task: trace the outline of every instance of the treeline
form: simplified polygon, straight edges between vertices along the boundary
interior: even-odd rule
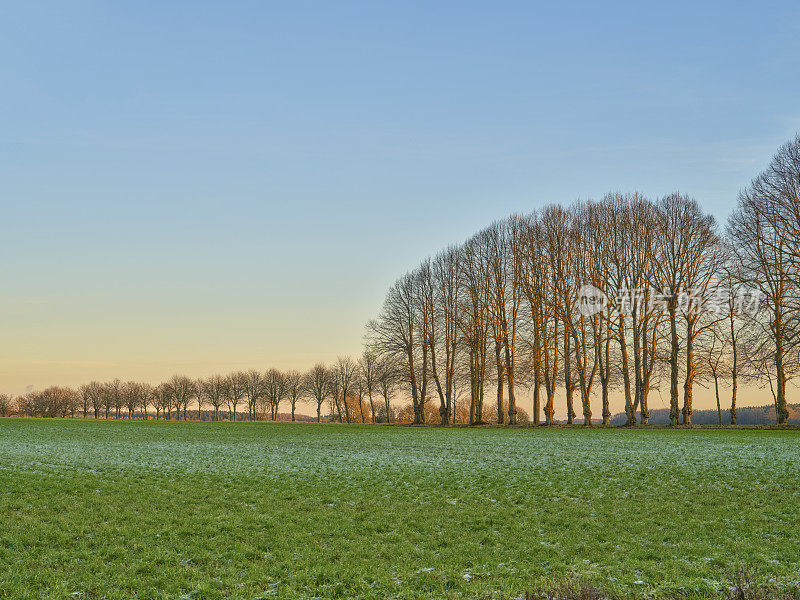
[[[736,208],[722,229],[694,198],[676,193],[655,200],[638,193],[609,193],[598,201],[579,201],[568,207],[554,205],[493,223],[461,244],[447,248],[398,279],[389,290],[378,317],[368,323],[365,350],[359,361],[343,356],[331,365],[318,364],[309,371],[252,370],[196,380],[177,375],[158,386],[135,382],[92,382],[77,389],[58,386],[12,398],[0,395],[0,415],[109,417],[187,419],[194,408],[199,419],[274,420],[285,405],[294,420],[297,403],[305,400],[316,406],[316,421],[519,424],[530,419],[519,406],[519,394],[532,394],[532,423],[554,425],[557,405],[572,425],[580,412],[584,423],[612,424],[611,397],[615,394],[624,400],[624,424],[650,423],[650,392],[669,390],[668,424],[692,424],[694,391],[699,385],[715,390],[717,424],[738,423],[737,394],[741,382],[769,391],[775,423],[788,421],[787,385],[800,371],[800,139],[799,135],[779,149],[767,169],[740,192]]]
[[[590,425],[599,400],[603,424],[611,422],[610,397],[615,391],[624,397],[626,424],[649,423],[648,399],[652,390],[663,387],[670,391],[669,424],[692,424],[694,389],[699,384],[713,386],[722,423],[722,387],[730,391],[724,402],[729,422],[737,423],[737,391],[740,380],[771,390],[777,424],[788,421],[786,386],[800,367],[800,292],[800,136],[780,148],[768,168],[742,192],[723,232],[693,197],[675,193],[652,201],[641,194],[609,193],[599,201],[580,201],[569,207],[554,205],[496,222],[458,246],[449,247],[405,275],[390,288],[379,316],[368,325],[367,345],[371,352],[395,365],[411,400],[415,423],[427,422],[429,401],[437,405],[439,423],[451,424],[456,398],[463,393],[469,398],[469,423],[483,423],[488,403],[494,404],[499,423],[517,424],[519,390],[533,389],[533,423],[553,424],[556,402],[563,402],[570,425],[581,410],[584,424]]]
[[[298,403],[305,400],[316,404],[316,421],[323,421],[323,408],[329,409],[326,419],[350,422],[389,422],[399,417],[399,412],[390,403],[399,381],[390,364],[367,354],[358,362],[347,356],[339,358],[333,366],[318,364],[305,373],[295,370],[243,371],[197,379],[176,375],[157,386],[139,382],[115,380],[103,383],[94,381],[76,388],[53,386],[40,391],[30,391],[16,398],[0,394],[0,416],[63,417],[180,419],[196,418],[202,420],[277,420],[282,406],[288,409],[292,421],[296,420]]]
[[[378,359],[374,353],[365,352],[359,360],[340,356],[333,365],[317,364],[307,372],[270,370],[263,372],[255,370],[235,372],[228,375],[197,379],[176,375],[157,386],[131,381],[91,382],[80,387],[52,386],[40,391],[31,391],[16,397],[0,393],[0,417],[17,416],[52,418],[64,417],[106,419],[149,419],[219,421],[304,421],[358,423],[413,423],[413,413],[408,405],[393,406],[393,402],[401,380],[392,362]],[[454,413],[454,422],[465,424],[469,422],[467,406],[458,401]],[[297,406],[300,401],[311,402],[316,408],[316,417],[297,414]],[[524,411],[519,414],[522,422],[527,422],[528,418]],[[427,420],[431,423],[436,413],[430,413]],[[495,420],[496,415],[488,411],[488,418]]]

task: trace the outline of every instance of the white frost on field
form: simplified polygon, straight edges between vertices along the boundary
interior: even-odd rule
[[[747,528],[735,506],[755,492],[800,498],[800,436],[795,432],[772,432],[646,431],[447,430],[315,428],[265,424],[232,434],[224,428],[232,426],[150,427],[145,424],[97,427],[97,436],[85,437],[86,428],[63,421],[51,424],[58,435],[34,443],[4,422],[0,424],[0,470],[40,474],[47,477],[62,477],[79,472],[90,479],[125,478],[131,481],[147,473],[147,485],[166,488],[172,479],[190,477],[222,485],[220,492],[247,479],[262,489],[290,482],[301,498],[330,514],[369,502],[379,510],[399,500],[453,516],[480,506],[485,516],[501,510],[516,511],[513,528],[540,528],[539,511],[551,518],[567,513],[599,527],[614,516],[606,508],[609,503],[646,521],[654,536],[637,548],[690,566],[726,560],[727,544],[735,542],[738,530]],[[719,511],[719,506],[702,506],[703,498],[712,495],[730,503],[722,529],[705,534],[710,541],[692,557],[681,554],[659,514],[635,513],[645,500],[662,502],[682,511]],[[797,502],[782,506],[767,506],[769,523],[752,542],[764,550],[762,561],[779,566],[781,557],[774,554],[770,542],[797,524]],[[540,556],[563,555],[571,543],[550,530],[538,529],[542,540],[534,544]],[[480,533],[495,538],[514,535],[509,524],[481,523]],[[239,501],[240,510],[257,509],[256,505]],[[477,574],[465,571],[463,581],[477,580]],[[607,552],[628,551],[618,545],[608,545]],[[653,498],[653,481],[664,498]],[[304,491],[320,491],[324,494],[303,496]],[[796,557],[784,557],[785,563],[797,562]],[[646,572],[637,581],[652,580]]]

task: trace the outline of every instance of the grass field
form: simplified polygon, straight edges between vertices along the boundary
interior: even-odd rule
[[[637,597],[709,597],[725,590],[736,567],[745,564],[756,579],[795,589],[800,585],[800,431],[737,430],[417,429],[407,427],[0,419],[0,598],[515,598],[555,580],[582,578],[614,595]]]

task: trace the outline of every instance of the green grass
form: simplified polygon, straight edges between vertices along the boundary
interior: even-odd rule
[[[800,568],[800,432],[747,430],[453,429],[285,424],[128,422],[0,419],[0,598],[516,598],[549,582],[580,577],[613,594],[633,597],[712,596],[726,588],[737,566],[746,565],[755,579],[797,590]]]

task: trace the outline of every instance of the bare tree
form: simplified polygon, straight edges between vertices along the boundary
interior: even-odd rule
[[[577,301],[577,292],[571,279],[573,273],[569,268],[567,253],[570,249],[571,228],[571,216],[567,210],[560,206],[550,206],[545,209],[542,217],[543,235],[546,255],[550,263],[552,282],[551,294],[546,301],[552,304],[556,319],[555,324],[556,332],[560,321],[562,325],[563,344],[562,349],[563,379],[565,392],[568,424],[573,424],[575,416],[573,401],[575,385],[572,375],[572,361],[570,328],[565,321],[572,318],[572,307]],[[548,419],[548,423],[552,423],[553,406],[552,399],[555,393],[555,378],[548,388],[548,403],[545,410]],[[554,351],[554,360],[557,360],[558,352]],[[553,370],[557,373],[557,366],[553,365]],[[558,335],[554,343],[558,345]]]
[[[389,290],[380,315],[368,324],[369,347],[376,352],[379,357],[389,357],[403,360],[404,364],[405,378],[410,388],[415,424],[425,423],[425,402],[427,391],[427,348],[423,343],[423,365],[419,366],[415,346],[417,341],[415,278],[413,274],[407,274],[398,280]]]
[[[197,416],[198,420],[203,420],[203,407],[206,401],[206,397],[203,379],[196,379],[191,382],[191,398],[195,403],[197,407]]]
[[[741,369],[740,360],[740,350],[741,340],[747,331],[747,322],[746,315],[742,314],[741,300],[747,292],[747,288],[738,282],[743,280],[738,264],[731,258],[734,254],[729,244],[726,244],[726,263],[724,275],[724,286],[728,292],[727,300],[724,307],[727,316],[726,337],[730,353],[729,370],[731,386],[731,394],[730,417],[732,426],[737,424],[737,398],[739,374]]]
[[[366,416],[364,410],[364,400],[366,393],[365,385],[360,371],[357,366],[353,379],[352,390],[350,397],[355,403],[358,410],[358,415],[361,419],[357,422],[366,423]],[[352,412],[354,419],[356,418],[355,411]]]
[[[176,413],[176,419],[180,420],[181,414],[183,414],[183,419],[186,420],[186,414],[189,402],[193,397],[193,384],[192,380],[185,376],[179,375],[173,375],[167,383],[172,405],[174,406]]]
[[[92,381],[83,388],[82,393],[88,395],[89,401],[92,407],[93,415],[95,419],[99,418],[100,413],[104,406],[104,401],[105,397],[104,390],[104,386],[100,383],[96,381]]]
[[[335,368],[331,368],[328,372],[328,384],[327,382],[330,400],[330,416],[332,421],[335,417],[342,424],[344,421],[344,410],[342,406],[342,398],[340,383]]]
[[[545,388],[545,396],[544,416],[547,425],[554,425],[554,401],[558,374],[559,328],[559,311],[555,300],[557,288],[554,267],[558,251],[553,244],[553,233],[554,221],[557,217],[552,209],[546,209],[542,215],[532,215],[529,221],[524,248],[524,255],[526,259],[526,272],[523,282],[524,292],[528,302],[532,327],[532,342],[531,346],[534,386],[534,423],[538,424],[541,400],[539,399],[541,385]]]
[[[138,383],[139,388],[138,389],[140,406],[142,411],[142,420],[149,420],[149,407],[152,405],[156,405],[155,398],[155,391],[152,385],[145,383]]]
[[[257,417],[257,408],[260,400],[266,396],[267,390],[266,378],[260,371],[252,369],[246,372],[244,380],[245,391],[245,395],[247,402],[249,419],[254,422]]]
[[[423,347],[422,352],[428,356],[430,373],[433,378],[440,401],[439,413],[441,422],[445,426],[450,423],[452,408],[457,338],[457,317],[459,262],[458,251],[453,247],[435,257],[434,261],[426,260],[416,272],[418,301],[418,329],[421,335]]]
[[[461,335],[468,350],[468,373],[470,385],[470,424],[478,424],[483,422],[483,406],[486,377],[486,364],[489,338],[488,297],[489,292],[487,283],[485,257],[479,236],[475,236],[463,246],[460,275],[460,286],[462,290],[457,315]]]
[[[400,380],[398,373],[399,369],[397,365],[393,362],[391,358],[384,358],[379,360],[376,366],[376,374],[375,378],[378,389],[384,401],[386,417],[386,422],[390,424],[392,417],[392,410],[390,404],[391,399]]]
[[[720,379],[724,377],[727,370],[725,362],[728,357],[726,350],[725,327],[706,329],[705,335],[699,336],[698,353],[699,364],[696,370],[696,375],[700,378],[707,374],[713,380],[719,425],[723,425],[722,411],[720,395]]]
[[[444,400],[440,405],[440,413],[442,424],[447,425],[452,422],[455,398],[455,387],[457,348],[459,344],[459,314],[460,278],[462,258],[462,251],[458,248],[452,246],[436,256],[432,264],[434,295],[436,306],[435,319],[440,325],[438,338],[443,349],[444,369],[444,390],[440,378],[437,382],[440,398]]]
[[[156,386],[156,399],[164,419],[167,420],[172,420],[172,414],[175,403],[175,398],[174,391],[168,382],[162,382]]]
[[[322,364],[318,362],[305,376],[305,388],[314,399],[317,405],[317,423],[321,422],[321,409],[324,402],[330,395],[329,382],[331,378],[328,369]]]
[[[128,418],[133,420],[135,411],[141,406],[141,384],[133,381],[129,381],[123,384],[122,395],[123,393],[124,402],[128,412]]]
[[[247,374],[243,372],[235,372],[228,375],[225,379],[224,395],[229,411],[229,418],[232,422],[236,422],[237,408],[246,395]]]
[[[582,409],[585,425],[590,427],[592,413],[590,404],[592,387],[599,368],[600,351],[599,311],[589,310],[580,304],[587,299],[584,286],[591,284],[594,289],[599,282],[600,273],[596,242],[600,234],[598,220],[594,203],[578,203],[573,208],[573,217],[570,230],[570,245],[571,251],[566,253],[571,287],[577,288],[575,293],[564,296],[567,301],[564,322],[570,334],[574,356],[574,363],[578,376],[578,386],[581,393]]]
[[[759,199],[765,209],[763,215],[770,227],[780,234],[781,250],[785,254],[794,278],[800,277],[800,133],[794,138],[779,148],[766,170],[752,182],[747,192],[751,197]]]
[[[88,417],[89,409],[91,402],[91,389],[88,383],[80,386],[79,391],[81,398],[83,417],[86,418]]]
[[[785,390],[788,378],[786,360],[798,342],[798,316],[794,304],[798,289],[798,280],[793,275],[793,262],[791,245],[782,228],[777,226],[773,217],[769,194],[764,193],[761,182],[757,179],[750,187],[740,193],[737,208],[728,220],[728,234],[731,239],[731,248],[740,267],[738,275],[740,284],[758,295],[758,306],[749,312],[751,327],[760,333],[760,341],[752,348],[751,355],[769,356],[774,368],[776,412],[776,419],[779,424],[785,423],[788,416]]]
[[[295,420],[295,414],[297,402],[302,398],[305,392],[303,385],[303,378],[301,373],[296,370],[290,370],[284,374],[286,389],[286,393],[291,405],[291,419],[293,423]]]
[[[374,351],[365,350],[359,361],[360,378],[362,382],[370,405],[371,417],[371,422],[375,424],[375,419],[376,413],[373,395],[377,388],[376,373],[379,361],[377,355]]]
[[[719,240],[714,230],[714,218],[707,214],[706,222],[695,223],[696,230],[690,249],[690,257],[687,263],[687,301],[679,301],[685,325],[684,337],[686,348],[683,418],[684,424],[690,425],[693,411],[693,385],[697,368],[697,361],[694,355],[696,338],[703,336],[708,330],[712,330],[712,337],[716,337],[716,326],[725,319],[725,314],[719,306],[713,311],[709,304],[719,290],[720,275],[724,257]]]
[[[349,394],[351,393],[357,371],[357,365],[351,357],[347,357],[339,356],[335,365],[333,374],[335,381],[331,391],[335,394],[337,403],[339,401],[344,409],[346,422],[350,423],[352,418],[347,400]],[[339,408],[341,421],[341,408]]]
[[[219,421],[219,409],[225,401],[226,385],[226,378],[219,375],[213,375],[202,382],[203,390],[203,394],[213,408],[213,421]]]
[[[110,409],[114,408],[115,418],[119,419],[123,405],[124,400],[123,395],[123,384],[118,378],[105,384],[105,417],[108,418]]]
[[[270,408],[270,412],[271,420],[276,420],[278,416],[280,403],[286,396],[286,383],[284,375],[278,370],[273,368],[268,371],[265,378],[266,398]]]

